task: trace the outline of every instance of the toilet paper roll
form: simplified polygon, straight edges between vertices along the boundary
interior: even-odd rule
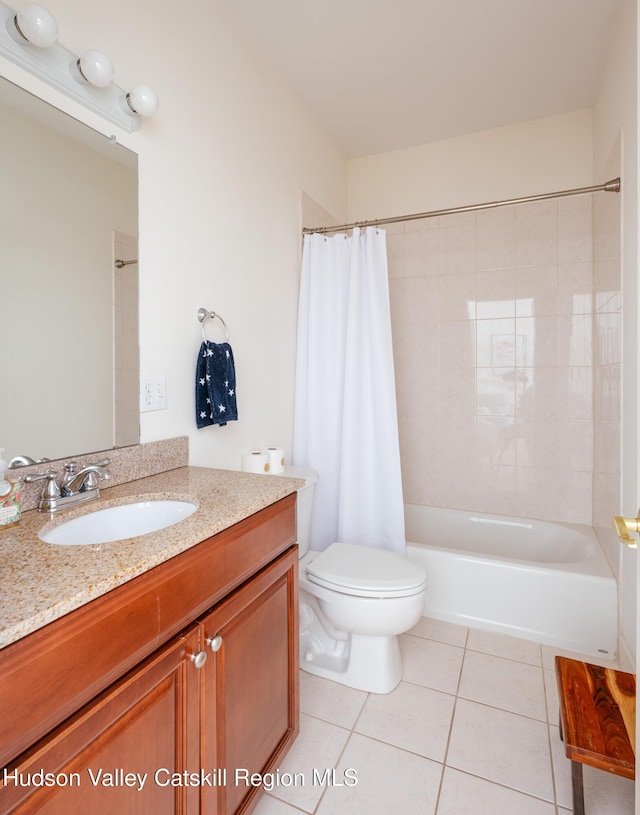
[[[242,470],[246,472],[257,473],[270,473],[270,468],[269,457],[265,452],[257,450],[242,454]]]
[[[274,447],[269,447],[264,450],[268,457],[270,467],[269,472],[272,474],[281,474],[284,470],[285,462],[284,451],[282,448]]]

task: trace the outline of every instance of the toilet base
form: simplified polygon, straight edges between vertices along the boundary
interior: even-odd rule
[[[300,667],[306,672],[341,683],[346,686],[372,693],[385,694],[391,692],[401,680],[403,671],[398,636],[383,636],[363,635],[338,631],[323,617],[319,617],[314,611],[315,599],[307,596],[309,602],[303,601],[300,605]]]

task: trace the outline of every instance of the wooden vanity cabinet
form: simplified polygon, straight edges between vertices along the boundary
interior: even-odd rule
[[[258,774],[275,770],[298,733],[298,661],[297,580],[298,554],[295,539],[295,499],[291,496],[248,519],[211,539],[174,558],[165,575],[174,578],[158,594],[158,617],[168,631],[190,617],[189,623],[131,668],[20,755],[8,761],[0,779],[0,815],[19,813],[118,815],[162,815],[166,813],[206,813],[210,815],[243,815],[253,810],[262,788],[237,782],[236,769]],[[200,549],[220,538],[217,551],[219,571],[228,576],[239,570],[244,580],[231,579],[232,590],[225,592],[213,581],[208,609],[201,598],[211,572],[203,566],[216,556],[215,545]],[[61,774],[52,786],[18,786],[3,784],[4,772],[39,773]],[[249,569],[247,556],[254,541],[258,567]],[[52,707],[65,701],[59,688],[52,688]],[[113,639],[126,638],[126,632],[111,630]],[[176,592],[192,605],[190,616]],[[20,717],[14,709],[6,720],[8,724]],[[3,745],[3,725],[0,713],[0,749]],[[45,722],[55,714],[43,708]],[[0,650],[0,685],[4,654]],[[40,674],[40,684],[47,682],[46,674]],[[14,697],[21,698],[14,682]]]
[[[262,789],[248,782],[252,775],[275,770],[297,734],[299,701],[298,695],[297,562],[297,546],[212,610],[201,622],[203,636],[210,653],[201,675],[202,687],[201,756],[203,767],[227,769],[225,783],[215,787],[202,787],[202,812],[208,815],[227,815],[250,811]]]

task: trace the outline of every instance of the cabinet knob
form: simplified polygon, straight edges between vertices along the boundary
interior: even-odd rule
[[[203,667],[207,659],[207,655],[206,651],[202,650],[196,654],[190,654],[190,658],[195,665],[195,667],[199,669]]]
[[[222,636],[218,635],[212,638],[210,637],[206,639],[206,644],[210,646],[210,647],[213,652],[217,652],[222,646]]]

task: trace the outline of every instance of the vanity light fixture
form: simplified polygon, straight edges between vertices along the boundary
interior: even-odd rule
[[[153,115],[158,107],[158,97],[152,89],[142,85],[134,87],[128,92],[113,83],[114,69],[110,59],[102,51],[88,50],[78,57],[57,42],[58,28],[55,18],[47,9],[36,3],[28,3],[17,13],[0,0],[0,55],[96,113],[129,132],[137,130],[141,123],[141,117]]]

